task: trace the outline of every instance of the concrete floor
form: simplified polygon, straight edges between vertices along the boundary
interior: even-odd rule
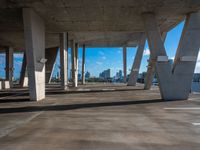
[[[48,90],[46,100],[38,102],[32,102],[28,101],[27,90],[23,89],[24,95],[20,95],[21,91],[0,92],[0,150],[53,150],[57,149],[70,150],[146,150],[199,150],[200,144],[200,125],[192,123],[200,123],[200,95],[192,94],[189,100],[185,101],[172,101],[164,102],[160,97],[158,89],[154,88],[148,91],[144,91],[141,86],[135,87],[130,87],[115,85],[88,85],[75,90],[71,90],[67,93],[61,92],[57,89],[53,90],[52,88]]]

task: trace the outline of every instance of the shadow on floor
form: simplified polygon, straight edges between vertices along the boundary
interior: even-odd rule
[[[154,99],[150,100],[145,100],[133,101],[129,101],[111,102],[93,103],[74,104],[66,105],[59,105],[41,106],[28,106],[24,107],[10,108],[0,108],[0,114],[11,113],[17,113],[30,112],[47,111],[64,111],[80,109],[94,108],[105,107],[122,106],[133,105],[146,104],[161,103],[165,102],[169,102],[170,101],[165,101],[161,99]]]

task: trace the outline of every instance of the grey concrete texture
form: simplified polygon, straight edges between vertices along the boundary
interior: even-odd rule
[[[191,14],[187,16],[184,27],[179,44],[176,54],[175,61],[172,67],[169,61],[165,62],[156,62],[156,72],[158,76],[159,85],[161,93],[163,99],[167,100],[182,99],[187,99],[189,95],[190,91],[191,84],[194,72],[197,57],[198,55],[200,44],[198,40],[200,37],[200,13],[196,12]],[[144,23],[146,27],[146,31],[148,39],[150,50],[154,60],[159,56],[167,56],[158,25],[157,24],[154,14],[144,14]],[[189,61],[182,61],[181,57],[192,57],[196,58],[195,60]]]
[[[47,95],[46,100],[37,103],[29,101],[27,96],[21,95],[16,96],[12,95],[0,100],[0,144],[1,150],[11,150],[15,149],[24,150],[56,150],[54,149],[63,150],[69,149],[72,150],[130,150],[142,150],[146,149],[151,150],[199,150],[200,142],[200,127],[191,124],[200,120],[199,109],[177,110],[171,110],[165,108],[199,108],[200,100],[199,95],[190,95],[189,101],[162,101],[157,88],[153,88],[152,90],[144,91],[142,86],[130,87],[119,85],[103,84],[101,85],[87,85],[82,87],[93,89],[94,88],[118,89],[123,91],[80,92],[68,94],[55,94]]]
[[[135,86],[137,82],[139,72],[142,59],[144,50],[144,48],[146,40],[146,36],[143,32],[143,34],[141,34],[141,38],[139,43],[138,46],[134,61],[133,62],[133,63],[129,77],[129,79],[127,85],[130,86]]]
[[[31,100],[41,100],[45,98],[45,62],[42,61],[45,59],[45,29],[43,20],[31,9],[29,8],[24,8],[23,11],[24,29],[25,43],[26,47],[27,67],[29,83],[30,99]]]
[[[73,1],[69,0],[48,0],[42,1],[38,0],[32,1],[28,0],[20,1],[1,0],[0,4],[0,20],[1,24],[0,29],[0,45],[12,45],[17,48],[24,47],[23,30],[22,8],[25,7],[33,8],[36,13],[44,20],[46,28],[46,47],[54,47],[59,45],[59,37],[58,33],[65,32],[69,32],[70,39],[75,39],[81,44],[79,45],[85,44],[89,46],[122,46],[126,44],[128,46],[136,46],[139,40],[140,33],[145,31],[141,14],[145,12],[156,12],[159,25],[162,31],[167,31],[173,27],[184,18],[187,13],[197,11],[199,10],[200,2],[199,0],[141,0],[142,1],[134,0],[95,0],[91,1],[87,0],[77,0]]]

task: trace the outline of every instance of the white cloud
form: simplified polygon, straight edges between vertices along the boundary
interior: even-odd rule
[[[145,56],[149,56],[150,54],[150,50],[149,49],[145,49],[143,55]]]
[[[101,57],[103,58],[101,59],[106,60],[106,57],[104,56]]]
[[[97,61],[96,64],[98,65],[102,65],[103,63],[99,61]]]
[[[122,53],[122,50],[118,50],[117,53],[120,54]]]

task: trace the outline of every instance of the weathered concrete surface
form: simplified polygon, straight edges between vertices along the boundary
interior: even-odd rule
[[[156,61],[156,71],[158,79],[161,94],[163,99],[167,100],[182,99],[187,99],[189,95],[191,88],[191,84],[193,76],[197,58],[199,50],[200,44],[198,40],[200,37],[200,12],[195,12],[187,15],[185,23],[179,44],[177,50],[173,66],[171,64],[168,60],[164,45],[161,35],[157,20],[155,14],[147,13],[143,14],[147,37],[151,54]],[[162,61],[158,61],[159,57],[167,58],[167,60]],[[193,58],[184,60],[183,58]]]
[[[59,46],[59,38],[58,33],[70,31],[69,35],[70,39],[76,39],[80,45],[85,44],[89,47],[102,46],[122,46],[125,44],[129,46],[137,45],[141,32],[144,32],[144,27],[141,15],[144,12],[155,12],[161,29],[163,31],[167,31],[183,19],[187,13],[199,10],[200,2],[199,0],[147,0],[143,1],[133,0],[94,0],[92,2],[87,0],[84,1],[80,0],[70,1],[72,0],[48,0],[42,1],[38,0],[32,1],[29,0],[17,1],[4,0],[0,2],[0,20],[1,24],[0,29],[0,45],[12,45],[18,47],[23,47],[24,44],[23,39],[23,22],[21,9],[24,7],[32,8],[44,19],[46,27],[46,42],[49,47]]]
[[[82,51],[82,68],[81,72],[82,76],[82,81],[81,81],[84,86],[85,83],[85,61],[86,57],[85,59],[86,55],[86,47],[84,43]]]
[[[24,27],[24,32],[26,49],[27,65],[28,76],[29,82],[30,100],[40,100],[45,98],[45,61],[44,63],[45,55],[45,29],[43,20],[30,8],[25,8],[23,9]]]
[[[0,144],[1,150],[11,150],[15,149],[26,150],[46,150],[56,150],[54,149],[64,150],[68,149],[73,150],[114,150],[134,150],[132,149],[142,150],[146,149],[151,150],[181,150],[199,150],[200,142],[200,127],[192,125],[192,123],[200,121],[200,109],[193,109],[171,110],[165,108],[199,108],[200,100],[199,95],[191,95],[189,101],[175,101],[165,102],[161,100],[158,90],[154,89],[144,92],[141,87],[132,87],[136,90],[118,91],[92,92],[83,92],[70,94],[48,95],[45,101],[33,102],[28,101],[28,96],[13,96],[1,98],[0,103]],[[125,89],[130,87],[119,85],[105,85],[103,84],[98,86],[94,85],[86,85],[87,88],[98,87],[109,89]]]
[[[6,50],[6,65],[5,69],[6,75],[6,80],[10,81],[9,82],[9,87],[13,87],[13,75],[14,69],[13,65],[14,63],[13,52],[14,52],[12,47],[7,47]]]
[[[142,34],[141,37],[140,42],[139,42],[136,54],[134,60],[131,70],[129,78],[127,85],[130,86],[135,86],[137,82],[139,72],[142,59],[144,50],[145,43],[146,39],[146,35],[144,34]]]

